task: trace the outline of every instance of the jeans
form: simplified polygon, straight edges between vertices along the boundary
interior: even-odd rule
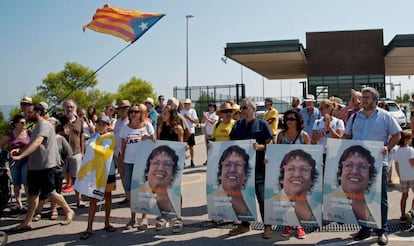
[[[388,184],[387,183],[387,173],[388,167],[383,165],[382,169],[382,173],[381,194],[381,228],[377,229],[375,229],[376,234],[379,236],[386,232],[388,232],[388,217],[387,219],[388,211],[388,207],[387,188]],[[363,226],[362,225],[361,230],[367,233],[369,233],[371,228]]]

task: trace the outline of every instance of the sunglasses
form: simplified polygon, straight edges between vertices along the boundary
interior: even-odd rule
[[[26,122],[24,121],[21,121],[17,123],[21,124],[26,124]]]
[[[21,106],[31,106],[33,104],[27,103],[20,103]]]
[[[139,113],[142,111],[136,110],[131,110],[127,113],[133,114],[131,113]]]
[[[286,117],[286,121],[296,121],[296,118],[292,117]]]
[[[231,109],[227,109],[225,110],[221,110],[220,113],[232,113],[233,110]]]
[[[243,110],[247,110],[248,108],[248,106],[241,106],[240,109]]]

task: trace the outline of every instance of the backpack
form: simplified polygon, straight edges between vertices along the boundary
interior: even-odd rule
[[[8,151],[3,149],[0,153],[0,217],[2,217],[3,211],[6,208],[11,197],[11,179],[9,169],[7,164],[8,162]]]

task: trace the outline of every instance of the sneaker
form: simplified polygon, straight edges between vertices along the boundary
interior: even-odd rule
[[[228,234],[231,236],[242,234],[250,231],[250,226],[238,225],[237,227],[231,230],[230,230]]]
[[[365,239],[370,237],[370,233],[368,232],[362,231],[364,230],[359,230],[359,232],[352,238],[356,241],[364,240]]]
[[[407,217],[405,216],[401,216],[400,219],[399,223],[400,222],[402,224],[406,224],[407,222]]]
[[[291,226],[286,226],[283,230],[281,234],[281,236],[286,237],[290,235],[290,234],[294,232],[294,228]]]
[[[67,189],[62,189],[62,192],[67,193],[74,191],[74,189],[73,185],[69,185],[65,188]]]
[[[192,159],[191,162],[190,167],[195,167],[194,161]]]
[[[303,239],[307,236],[306,235],[305,231],[303,227],[300,226],[296,228],[296,237],[299,239]]]
[[[262,238],[265,239],[269,239],[273,237],[273,233],[272,229],[270,225],[265,225],[264,227],[264,231],[262,235]]]
[[[387,233],[383,233],[383,234],[379,236],[378,235],[377,244],[382,245],[387,245],[388,243],[388,238]]]

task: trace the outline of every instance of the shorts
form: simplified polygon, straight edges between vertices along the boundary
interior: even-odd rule
[[[194,146],[195,144],[195,135],[193,132],[189,137],[187,141],[187,144],[190,146]]]
[[[71,156],[73,157],[68,159],[70,161],[66,162],[66,164],[63,170],[65,170],[65,172],[69,172],[69,173],[72,178],[76,178],[82,162],[82,157],[81,153]]]
[[[27,185],[27,171],[28,161],[27,159],[19,162],[15,162],[10,168],[13,184],[17,186],[24,184],[22,185]]]
[[[121,159],[121,155],[120,153],[117,157],[115,154],[113,159],[115,164],[115,165],[118,170],[118,173],[122,176],[126,175],[125,174],[125,166],[123,160]]]
[[[38,196],[42,194],[42,197],[46,197],[55,193],[56,193],[55,186],[55,168],[48,168],[50,169],[38,170],[29,170],[28,173],[27,177],[28,183],[28,195],[31,196]]]
[[[400,180],[400,184],[399,191],[403,193],[408,193],[410,188],[414,193],[414,180]]]
[[[125,191],[131,191],[132,173],[133,175],[134,164],[132,163],[124,163],[125,169],[125,188],[124,186]]]
[[[105,188],[105,192],[111,192],[115,190],[116,190],[116,179],[115,175],[109,175],[107,181],[107,183]]]

